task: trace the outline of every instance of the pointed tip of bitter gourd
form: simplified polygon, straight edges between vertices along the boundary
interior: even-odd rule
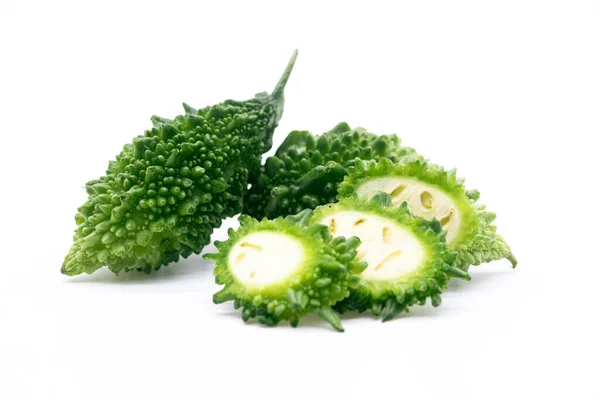
[[[511,263],[513,269],[517,267],[518,263],[518,261],[512,253],[511,251],[510,255],[507,256],[507,258]]]
[[[280,119],[283,113],[284,103],[284,93],[285,87],[288,81],[292,71],[298,55],[298,50],[296,49],[293,53],[283,73],[275,87],[270,96],[271,101],[274,103],[276,118],[277,122]]]
[[[295,49],[283,73],[271,94],[271,98],[276,98],[283,95],[285,87],[290,76],[297,58],[298,51],[299,50]]]

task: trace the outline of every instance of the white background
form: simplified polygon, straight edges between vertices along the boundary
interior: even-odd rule
[[[600,131],[600,3],[592,1],[499,1],[341,2],[164,2],[35,2],[0,1],[1,250],[0,293],[0,399],[32,399],[322,399],[453,399],[600,398],[598,306],[598,207],[596,139]],[[124,144],[149,127],[151,114],[171,117],[181,112],[181,101],[200,107],[230,98],[243,99],[272,88],[295,47],[299,49],[298,61],[287,88],[287,107],[274,141],[277,146],[291,129],[307,129],[320,134],[342,121],[380,133],[398,133],[407,145],[467,178],[467,186],[482,191],[481,201],[498,214],[497,225],[521,263],[513,271],[506,260],[473,268],[471,283],[453,281],[439,308],[424,306],[385,325],[368,316],[344,316],[345,333],[339,334],[314,317],[303,318],[298,329],[244,324],[231,304],[213,305],[212,263],[196,256],[150,275],[131,273],[116,277],[104,269],[90,276],[66,278],[58,270],[71,242],[76,207],[85,201],[84,182],[99,176]],[[224,238],[222,229],[213,238]]]

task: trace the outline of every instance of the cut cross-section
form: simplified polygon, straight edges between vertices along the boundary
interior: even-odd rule
[[[392,204],[398,206],[406,201],[410,209],[418,216],[428,219],[436,218],[441,222],[444,229],[448,231],[446,239],[449,244],[453,244],[459,233],[461,222],[461,216],[457,205],[453,199],[445,193],[432,185],[420,181],[415,179],[404,177],[383,177],[368,180],[359,185],[356,190],[357,196],[362,199],[367,200],[373,197],[376,193],[381,192],[389,193],[391,196]],[[397,189],[402,187],[402,191]]]
[[[383,159],[377,162],[359,162],[351,169],[340,186],[338,193],[338,200],[350,197],[356,197],[364,201],[372,198],[382,192],[390,195],[392,204],[397,207],[405,203],[412,212],[418,216],[430,220],[435,218],[446,232],[446,239],[449,248],[457,253],[457,265],[466,272],[470,266],[504,258],[508,259],[515,268],[517,262],[510,248],[501,236],[496,231],[496,227],[492,224],[496,214],[485,210],[485,206],[477,203],[479,192],[475,190],[466,190],[463,179],[457,178],[455,170],[447,170],[437,165],[421,160],[407,160],[393,164],[390,160]]]
[[[444,234],[440,222],[430,221],[414,216],[406,206],[397,207],[392,205],[390,195],[385,193],[379,192],[368,202],[353,198],[345,198],[334,204],[325,205],[315,209],[312,221],[326,227],[335,225],[335,235],[338,239],[342,237],[358,237],[362,244],[357,248],[359,260],[367,263],[367,267],[359,275],[359,285],[351,290],[350,296],[333,307],[338,311],[356,310],[360,312],[370,310],[376,315],[381,315],[385,322],[415,304],[424,304],[429,297],[435,307],[442,301],[440,296],[451,276],[469,279],[468,274],[455,266],[456,254],[447,250]]]
[[[351,288],[359,283],[357,275],[367,266],[356,258],[356,249],[361,242],[356,238],[331,238],[326,227],[308,224],[313,213],[308,210],[299,214],[273,220],[265,219],[258,221],[247,216],[240,216],[240,228],[236,231],[230,228],[228,240],[215,242],[218,253],[204,255],[206,259],[215,259],[216,267],[214,271],[216,282],[225,286],[212,297],[215,304],[233,300],[235,308],[242,308],[242,319],[246,321],[253,318],[266,325],[276,325],[282,320],[288,320],[293,327],[304,314],[315,313],[327,321],[337,330],[343,330],[339,317],[330,307],[349,295]]]
[[[356,236],[362,241],[358,249],[360,260],[367,262],[368,266],[361,274],[361,278],[370,281],[401,280],[405,276],[418,269],[424,260],[424,253],[422,245],[412,232],[392,219],[386,218],[370,213],[355,211],[342,211],[325,216],[319,223],[328,226],[334,221],[336,226],[335,236],[343,236],[347,237]]]
[[[236,280],[249,287],[258,288],[280,283],[293,274],[302,264],[305,252],[303,246],[293,237],[280,233],[268,231],[258,231],[244,237],[234,245],[229,254],[229,263],[231,271]]]

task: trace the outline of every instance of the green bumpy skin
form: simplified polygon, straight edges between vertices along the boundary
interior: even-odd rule
[[[185,113],[171,120],[152,116],[153,128],[133,139],[109,165],[106,175],[85,184],[89,199],[79,208],[75,219],[78,226],[74,234],[72,247],[64,259],[61,271],[65,275],[90,274],[105,265],[115,273],[137,270],[147,272],[201,251],[208,242],[213,229],[220,226],[222,219],[241,213],[250,171],[258,171],[262,154],[270,149],[274,130],[283,113],[284,89],[298,53],[294,53],[285,71],[272,94],[260,93],[247,102],[230,100],[198,110],[184,104]]]
[[[237,232],[230,228],[228,241],[215,241],[218,253],[208,254],[204,258],[215,260],[216,266],[214,273],[217,283],[225,287],[213,297],[215,305],[232,300],[236,309],[242,308],[242,318],[245,322],[254,317],[259,323],[269,326],[277,325],[281,320],[288,320],[292,326],[296,327],[301,317],[310,313],[316,313],[338,331],[342,332],[343,328],[338,315],[330,307],[348,296],[350,288],[358,284],[356,273],[360,273],[367,265],[356,260],[356,249],[360,244],[360,240],[354,237],[347,239],[340,237],[332,239],[324,226],[308,224],[313,211],[305,210],[297,215],[271,220],[264,219],[259,221],[243,214],[239,219],[241,225]],[[229,255],[235,245],[250,234],[264,231],[286,236],[300,244],[305,257],[298,268],[282,280],[259,287],[249,287],[237,279],[229,264]]]
[[[415,304],[424,305],[429,297],[432,305],[438,307],[441,303],[441,294],[447,287],[447,283],[452,276],[470,281],[469,274],[456,267],[456,253],[449,251],[445,243],[445,233],[438,221],[415,217],[404,202],[400,207],[392,206],[390,196],[380,192],[367,202],[352,198],[346,198],[337,203],[321,206],[315,209],[310,223],[318,224],[325,219],[341,212],[356,212],[367,219],[371,216],[384,219],[391,225],[397,225],[408,231],[421,247],[424,256],[417,268],[398,277],[381,280],[369,280],[362,274],[358,285],[351,290],[351,295],[335,305],[334,309],[339,312],[354,311],[363,312],[369,310],[376,316],[381,316],[384,322],[392,319]],[[366,243],[366,239],[360,239]]]
[[[485,210],[485,205],[477,204],[480,194],[475,190],[466,190],[464,186],[464,179],[457,178],[455,170],[445,170],[441,167],[422,160],[413,160],[407,163],[395,164],[386,159],[378,162],[370,162],[358,163],[352,168],[339,189],[338,199],[355,196],[362,185],[375,179],[393,177],[409,178],[434,188],[442,192],[452,200],[461,216],[460,224],[455,238],[448,244],[450,249],[457,252],[457,266],[467,272],[471,266],[506,258],[511,262],[513,269],[518,264],[510,248],[501,236],[496,233],[496,227],[492,224],[497,214]],[[416,214],[421,215],[413,209]]]
[[[321,135],[316,136],[307,131],[294,131],[290,133],[272,157],[267,158],[259,173],[251,175],[250,180],[252,186],[245,199],[244,213],[258,219],[265,217],[270,218],[295,214],[304,209],[313,209],[318,206],[336,201],[337,190],[348,170],[358,160],[378,160],[385,157],[395,162],[406,157],[419,158],[414,149],[401,146],[397,135],[378,135],[370,133],[362,128],[351,129],[347,123],[340,123],[331,130]]]

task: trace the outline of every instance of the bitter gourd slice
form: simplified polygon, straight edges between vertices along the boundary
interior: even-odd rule
[[[368,162],[358,163],[350,169],[348,175],[340,187],[338,196],[339,200],[353,195],[361,199],[368,199],[380,191],[390,193],[392,204],[399,206],[405,201],[414,214],[428,219],[436,218],[447,232],[447,240],[449,248],[458,253],[457,265],[466,272],[470,266],[505,258],[509,260],[514,268],[518,264],[510,248],[501,236],[496,233],[496,228],[492,223],[497,215],[485,210],[485,206],[477,203],[479,192],[465,189],[463,179],[456,178],[456,170],[445,171],[442,167],[420,160],[413,160],[407,163],[394,163],[385,159],[378,162]]]
[[[349,310],[363,311],[370,310],[375,315],[381,315],[383,321],[388,321],[415,304],[424,304],[429,297],[433,306],[441,305],[441,295],[451,276],[470,279],[467,273],[455,267],[456,253],[448,251],[445,241],[445,233],[438,221],[430,221],[413,216],[405,203],[400,207],[392,207],[390,195],[383,193],[378,193],[368,202],[352,198],[343,199],[338,203],[321,206],[315,209],[311,222],[327,226],[330,234],[344,236],[355,235],[362,241],[358,249],[358,259],[367,263],[367,268],[359,275],[360,281],[358,286],[352,289],[349,297],[336,304],[334,308],[342,313]]]
[[[259,221],[248,216],[240,216],[240,228],[236,231],[229,229],[227,241],[215,241],[218,253],[206,254],[205,258],[215,260],[216,266],[214,272],[217,283],[225,287],[212,297],[216,304],[232,300],[235,308],[242,308],[242,318],[245,322],[254,317],[259,323],[271,326],[278,324],[282,320],[288,320],[293,327],[297,326],[299,318],[309,313],[316,313],[327,321],[338,331],[344,331],[341,322],[331,306],[348,296],[350,288],[358,283],[357,273],[367,266],[356,259],[356,249],[361,242],[356,238],[330,237],[326,227],[308,224],[311,214],[309,209],[297,215],[271,220],[264,219]]]

